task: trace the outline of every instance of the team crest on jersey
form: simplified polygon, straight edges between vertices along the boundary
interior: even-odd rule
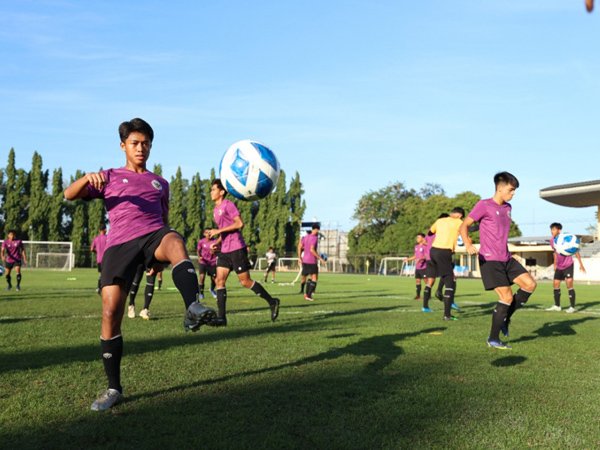
[[[121,181],[124,183],[128,183],[129,180],[126,178],[125,178]]]
[[[162,186],[160,182],[157,180],[152,180],[151,183],[153,187],[157,190],[161,191],[162,190]]]

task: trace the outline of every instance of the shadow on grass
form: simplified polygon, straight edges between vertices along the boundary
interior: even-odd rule
[[[570,320],[551,322],[545,324],[541,327],[533,331],[534,335],[524,336],[510,342],[524,342],[542,338],[576,335],[577,333],[573,327],[582,323],[592,320],[597,320],[593,317],[585,317],[585,318]]]
[[[521,364],[527,360],[527,358],[523,356],[506,356],[508,357],[503,357],[495,360],[491,362],[491,365],[497,367],[506,367],[515,366]]]

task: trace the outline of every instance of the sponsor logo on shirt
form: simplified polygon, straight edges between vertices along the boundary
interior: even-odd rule
[[[128,183],[129,180],[126,178],[125,178],[121,181],[124,183]]]

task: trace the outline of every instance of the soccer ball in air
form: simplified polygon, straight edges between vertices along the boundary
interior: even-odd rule
[[[1,264],[0,267],[0,276],[4,276],[3,275],[5,271],[4,267]]]
[[[571,256],[578,252],[580,247],[580,238],[572,234],[566,233],[561,233],[554,238],[554,247],[557,252],[558,253],[564,256]]]
[[[227,192],[238,199],[251,201],[265,198],[276,186],[280,172],[280,165],[273,151],[263,144],[252,140],[241,140],[230,146],[223,156],[220,165],[220,178]]]

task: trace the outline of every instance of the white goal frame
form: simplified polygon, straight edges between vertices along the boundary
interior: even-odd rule
[[[388,274],[388,262],[401,262],[400,269],[399,273],[396,275],[405,276],[413,276],[415,272],[415,265],[405,261],[407,257],[385,257],[381,260],[379,268],[378,274],[385,276],[389,275]]]

